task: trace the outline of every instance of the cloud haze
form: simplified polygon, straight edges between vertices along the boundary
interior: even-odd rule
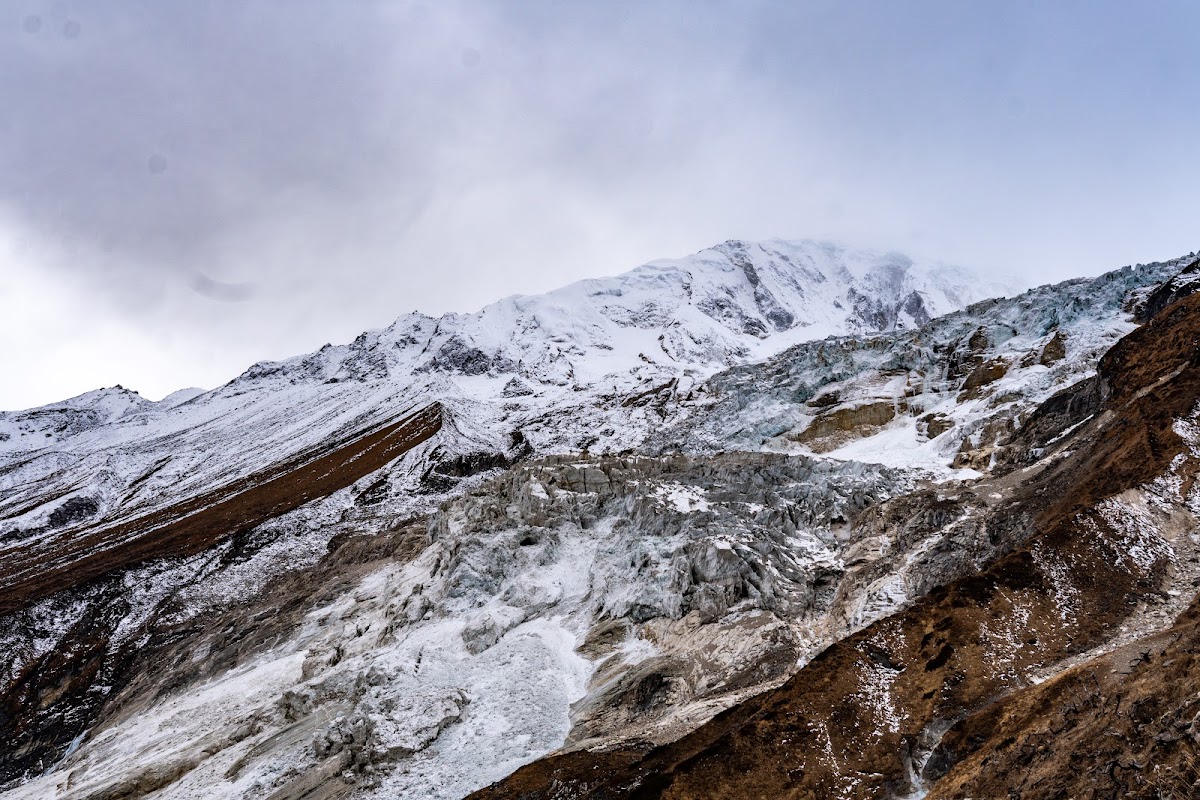
[[[505,294],[545,290],[580,277],[618,272],[652,258],[681,255],[728,238],[831,236],[1011,272],[1037,283],[1178,254],[1200,247],[1191,191],[1200,170],[1195,139],[1200,93],[1190,53],[1200,11],[1193,3],[549,2],[163,2],[118,0],[103,4],[15,0],[0,17],[0,408],[28,406],[120,381],[154,397],[188,384],[215,385],[257,360],[282,357],[354,336],[408,311],[470,310]]]

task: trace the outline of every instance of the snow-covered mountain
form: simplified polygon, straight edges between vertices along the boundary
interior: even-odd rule
[[[565,748],[470,796],[479,800],[574,798],[758,798],[762,797],[931,798],[1192,797],[1200,786],[1200,699],[1194,694],[1200,648],[1200,361],[1200,295],[1194,294],[1200,260],[1193,254],[1170,263],[1143,265],[987,303],[930,323],[922,331],[801,346],[765,364],[720,374],[710,383],[721,399],[706,411],[699,450],[723,431],[746,447],[769,445],[779,436],[795,447],[818,446],[845,458],[853,441],[860,457],[896,458],[892,448],[970,463],[976,475],[905,486],[825,536],[841,545],[826,581],[837,588],[824,630],[835,642],[799,665],[792,676],[666,743],[621,742],[592,750]],[[847,613],[864,613],[869,623],[834,629]],[[941,449],[936,442],[964,424],[971,432]],[[659,696],[670,706],[681,681],[670,680]],[[761,556],[745,562],[766,566],[773,556],[759,539]]]
[[[611,758],[612,780],[643,781],[639,757],[704,734],[717,712],[791,687],[797,671],[823,676],[821,650],[870,634],[862,682],[845,690],[873,716],[858,747],[885,747],[913,709],[879,705],[901,678],[884,626],[1020,547],[1047,514],[1042,476],[1070,470],[1125,427],[1126,408],[1188,373],[1164,350],[1160,375],[1125,374],[1154,337],[1107,356],[1188,298],[1193,258],[1134,267],[993,301],[1007,290],[957,269],[812,242],[734,243],[534,297],[510,297],[471,315],[404,316],[388,328],[284,362],[257,364],[223,388],[150,402],[120,387],[0,418],[0,644],[0,731],[13,745],[0,761],[4,797],[458,798],[557,750],[496,789],[496,796],[590,796],[591,775]],[[1152,588],[1166,599],[1136,619],[1139,632],[1185,604],[1192,552],[1184,528],[1146,538],[1125,572],[1148,587],[1168,549],[1180,567]],[[1185,490],[1139,495],[1148,479],[1181,480],[1190,467],[1171,458],[1173,444],[1139,460],[1138,478],[1119,479],[1122,509],[1148,504],[1178,523],[1195,512]],[[810,771],[846,797],[894,796],[921,789],[917,778],[864,778],[836,759]],[[1072,557],[1047,541],[1036,552],[1063,613],[1082,614]],[[1037,668],[1051,675],[1063,658],[1045,631]],[[934,747],[915,736],[902,750],[901,773]],[[1012,658],[1007,637],[987,633],[988,659]]]
[[[403,316],[385,330],[365,333],[351,344],[280,363],[255,365],[242,378],[243,382],[276,375],[298,380],[339,381],[439,373],[458,377],[500,380],[516,393],[532,386],[568,386],[575,389],[643,371],[647,365],[674,366],[683,371],[709,371],[765,357],[795,343],[838,335],[912,328],[975,301],[1013,291],[1013,282],[986,280],[961,268],[917,263],[902,254],[851,250],[827,243],[774,241],[760,243],[730,241],[686,258],[653,262],[614,278],[585,280],[543,295],[509,297],[472,314],[450,314],[437,319],[418,314]]]
[[[1011,285],[983,280],[960,268],[916,263],[901,254],[856,251],[825,243],[772,241],[763,243],[728,242],[684,259],[655,262],[613,278],[582,281],[546,295],[508,298],[469,315],[406,315],[384,330],[365,332],[353,342],[284,361],[258,363],[229,384],[201,395],[187,389],[155,404],[117,386],[37,409],[0,414],[0,536],[44,527],[53,509],[34,502],[37,496],[86,497],[98,519],[147,513],[171,487],[171,499],[226,483],[334,440],[351,438],[436,401],[453,410],[459,449],[503,450],[516,432],[538,452],[613,451],[633,447],[662,421],[643,407],[648,393],[664,389],[682,397],[718,369],[765,358],[796,343],[829,336],[908,329],[977,300],[1005,292]]]

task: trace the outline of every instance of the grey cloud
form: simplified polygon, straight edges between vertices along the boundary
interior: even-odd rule
[[[537,290],[735,237],[832,235],[1050,279],[1195,248],[1187,187],[1199,170],[1192,140],[1200,99],[1185,62],[1198,7],[1163,2],[1152,12],[1118,3],[1052,4],[773,2],[555,2],[544,0],[205,2],[20,0],[0,13],[0,222],[30,244],[39,265],[65,282],[92,287],[95,307],[159,340],[206,342],[224,375],[260,358],[299,352],[388,322],[404,309],[467,310],[507,293]]]
[[[203,274],[196,274],[191,277],[190,285],[193,290],[199,294],[210,299],[223,302],[243,302],[251,299],[257,292],[258,286],[251,282],[232,283],[215,280]]]
[[[635,58],[604,65],[605,52],[576,23],[566,29],[515,29],[493,9],[388,3],[172,4],[125,1],[102,6],[39,7],[0,52],[0,94],[17,99],[5,129],[0,164],[6,174],[0,201],[12,216],[69,253],[59,267],[86,276],[100,272],[109,290],[145,292],[144,284],[184,281],[202,265],[231,281],[260,277],[284,284],[286,276],[328,268],[296,257],[294,251],[346,255],[337,270],[362,276],[380,267],[387,243],[397,243],[434,200],[471,186],[554,174],[560,179],[603,183],[688,147],[641,147],[653,111]],[[260,258],[256,250],[273,250],[279,242],[291,259]],[[536,197],[516,195],[514,202],[538,202]]]

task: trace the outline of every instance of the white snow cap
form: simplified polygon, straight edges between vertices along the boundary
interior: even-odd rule
[[[771,240],[762,242],[729,241],[684,258],[654,261],[614,277],[583,280],[542,295],[507,297],[472,314],[448,314],[436,319],[420,314],[406,314],[384,330],[365,333],[348,346],[322,348],[318,353],[282,362],[257,364],[242,377],[250,379],[286,372],[292,378],[339,380],[431,373],[512,378],[552,385],[584,385],[652,363],[706,373],[729,366],[766,358],[794,344],[835,335],[870,333],[913,327],[977,301],[1016,292],[1020,284],[1001,276],[985,279],[961,267],[918,261],[902,253],[859,250],[828,242]]]

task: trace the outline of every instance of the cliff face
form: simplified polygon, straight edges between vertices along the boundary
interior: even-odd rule
[[[1009,550],[978,572],[940,586],[909,607],[832,645],[782,685],[733,708],[677,742],[654,749],[565,754],[530,765],[476,797],[797,797],[1117,797],[1192,796],[1197,790],[1195,719],[1195,597],[1200,578],[1197,403],[1200,398],[1200,297],[1190,296],[1160,310],[1146,325],[1122,339],[1099,363],[1095,410],[1081,419],[1059,418],[1060,431],[1042,430],[1044,455],[1034,465],[997,478],[1013,488],[988,511],[988,526]]]

